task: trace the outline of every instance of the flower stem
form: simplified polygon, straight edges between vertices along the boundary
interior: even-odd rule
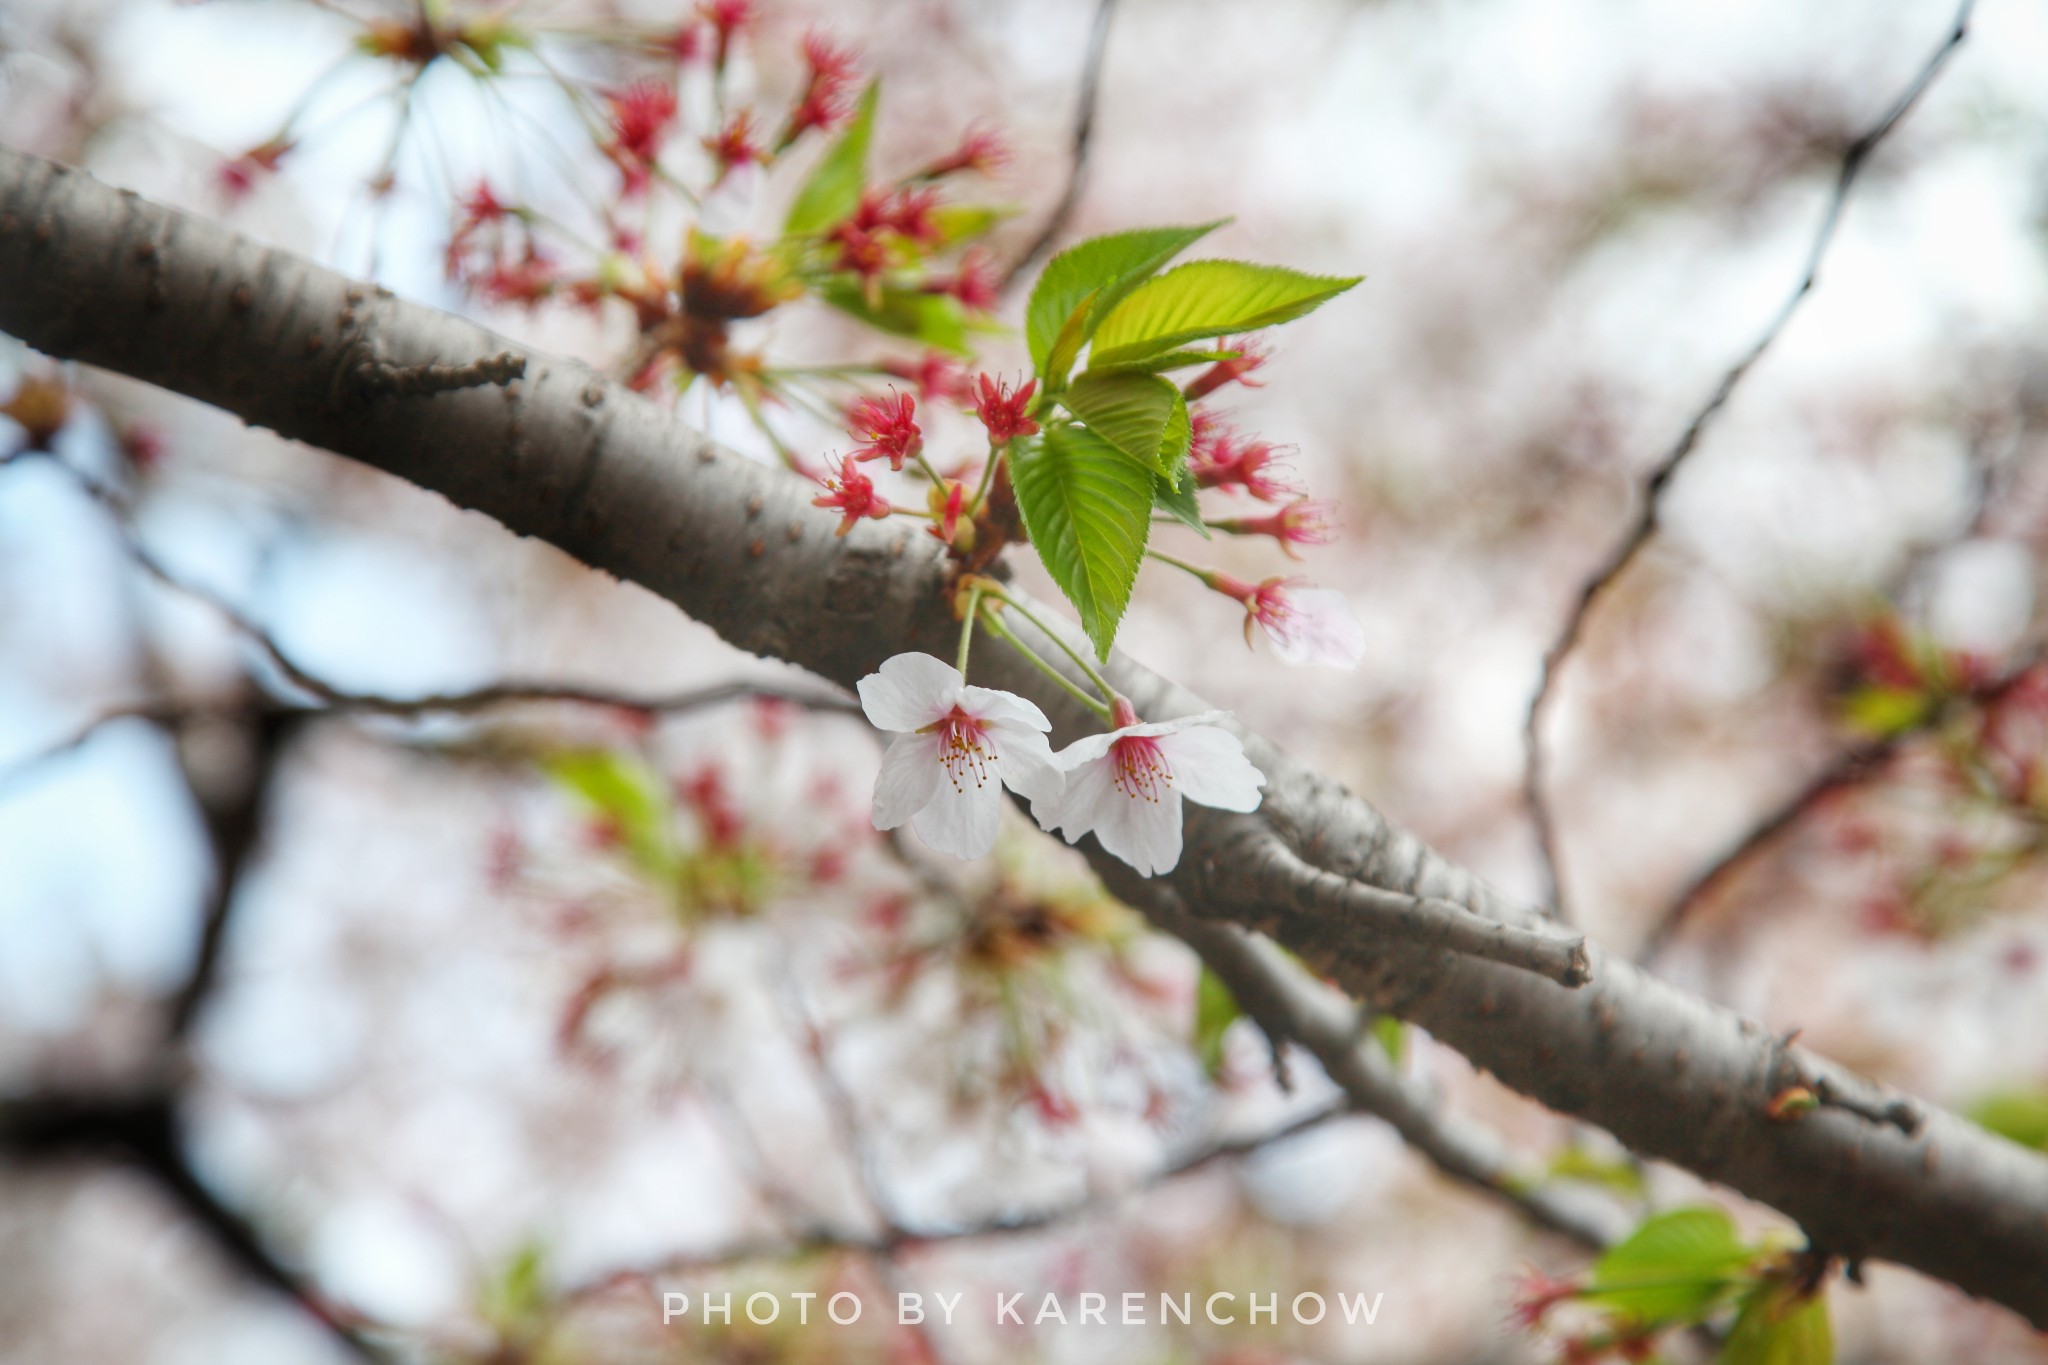
[[[1036,615],[999,589],[990,589],[990,595],[995,597],[1035,627],[1073,661],[1100,693],[1105,703],[1112,702],[1120,695],[1101,675],[1093,665]]]
[[[979,611],[983,589],[977,584],[969,589],[967,609],[963,616],[962,627],[955,666],[963,679],[967,676],[970,651],[974,628]]]
[[[984,468],[970,508],[977,513],[981,508],[992,485],[994,474],[998,464],[1005,456],[1007,443],[1000,446],[992,444],[989,458]]]
[[[991,614],[986,621],[990,632],[1008,643],[1054,682],[1100,717],[1107,724],[1113,723],[1112,707],[1090,696],[1023,642],[1002,620],[1000,614]]]
[[[1207,584],[1213,585],[1214,573],[1155,549],[1148,548],[1146,552],[1147,556],[1187,572]]]

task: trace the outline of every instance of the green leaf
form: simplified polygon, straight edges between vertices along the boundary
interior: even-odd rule
[[[1220,1074],[1223,1061],[1223,1042],[1229,1026],[1242,1016],[1241,1009],[1226,984],[1205,966],[1200,973],[1196,995],[1194,1047],[1207,1074],[1213,1079]]]
[[[1182,265],[1136,287],[1122,303],[1102,318],[1094,335],[1093,364],[1119,364],[1179,348],[1193,341],[1267,327],[1298,318],[1358,283],[1361,277],[1316,277],[1285,268],[1225,260],[1203,260]]]
[[[1211,533],[1203,519],[1193,481],[1184,472],[1178,480],[1161,475],[1155,476],[1154,507],[1170,514],[1182,524],[1195,531],[1205,539],[1211,538]]]
[[[1971,1108],[1969,1115],[1972,1120],[1987,1129],[2023,1146],[2048,1151],[2048,1091],[2006,1091],[1987,1097]]]
[[[1883,685],[1871,685],[1857,688],[1843,700],[1843,718],[1855,729],[1877,737],[1896,736],[1918,727],[1934,707],[1934,699],[1927,693],[1917,689]]]
[[[637,865],[649,873],[666,874],[674,863],[668,788],[643,761],[609,750],[579,750],[555,754],[544,760],[544,768],[555,782],[585,802],[615,826],[623,846]]]
[[[1130,595],[1149,534],[1155,475],[1091,431],[1064,424],[1052,424],[1039,437],[1021,441],[1011,448],[1011,476],[1027,532],[1050,574],[1076,608],[1099,656],[1106,660]]]
[[[1182,349],[1115,364],[1091,363],[1089,373],[1120,373],[1125,372],[1158,373],[1200,364],[1210,364],[1220,361],[1237,358],[1243,353],[1235,350],[1208,350]]]
[[[930,218],[939,236],[931,250],[940,251],[974,240],[1017,212],[1014,208],[986,205],[947,205],[939,205],[931,211]]]
[[[1601,1155],[1575,1144],[1561,1149],[1551,1159],[1545,1171],[1545,1179],[1577,1181],[1604,1186],[1629,1197],[1641,1197],[1645,1192],[1641,1169],[1628,1161]]]
[[[1631,1236],[1605,1253],[1596,1263],[1584,1299],[1624,1317],[1644,1323],[1694,1319],[1709,1309],[1753,1258],[1727,1214],[1716,1207],[1686,1207],[1649,1218]]]
[[[1831,1326],[1824,1296],[1800,1297],[1796,1287],[1776,1282],[1767,1282],[1748,1295],[1719,1357],[1720,1365],[1832,1365],[1834,1358]]]
[[[539,1315],[548,1301],[545,1270],[546,1250],[540,1243],[528,1241],[519,1248],[497,1277],[484,1287],[482,1308],[486,1318],[502,1330],[515,1331]]]
[[[839,278],[825,284],[818,293],[829,304],[881,331],[918,340],[928,346],[963,356],[970,355],[965,312],[953,296],[891,286],[881,288],[879,305],[871,302],[859,284],[850,278]]]
[[[1097,374],[1092,371],[1079,377],[1060,397],[1061,402],[1089,428],[1121,450],[1165,476],[1177,478],[1179,463],[1186,458],[1190,429],[1186,404],[1177,387],[1158,376],[1134,373]]]
[[[1407,1028],[1397,1016],[1383,1014],[1373,1017],[1371,1028],[1372,1036],[1391,1062],[1399,1066],[1406,1052]]]
[[[1026,309],[1026,338],[1035,367],[1049,389],[1063,383],[1073,359],[1094,329],[1094,325],[1136,287],[1182,251],[1228,219],[1199,226],[1135,230],[1088,239],[1053,256],[1035,285]],[[1049,364],[1055,354],[1055,343],[1071,325],[1074,339],[1062,365]]]
[[[817,165],[795,199],[783,226],[786,236],[809,236],[819,234],[850,216],[858,206],[866,181],[866,165],[880,83],[871,80],[861,97],[850,124]]]

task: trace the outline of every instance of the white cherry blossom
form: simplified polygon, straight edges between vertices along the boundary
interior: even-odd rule
[[[1114,732],[1084,737],[1053,758],[1065,774],[1065,788],[1055,799],[1033,801],[1032,813],[1044,829],[1061,831],[1070,844],[1091,831],[1106,850],[1148,877],[1173,870],[1182,852],[1182,799],[1224,810],[1251,811],[1259,806],[1265,778],[1247,758],[1237,737],[1215,724],[1228,715],[1218,711],[1164,722],[1140,723],[1128,702],[1118,699]]]
[[[873,798],[873,824],[886,831],[908,822],[924,842],[936,850],[969,859],[988,854],[997,837],[1005,784],[1032,801],[1057,801],[1064,784],[1045,737],[1051,723],[1033,703],[1007,692],[968,685],[958,670],[927,654],[907,653],[895,655],[857,685],[865,716],[879,729],[897,732],[882,760]]]
[[[1345,669],[1355,669],[1365,656],[1363,628],[1347,599],[1337,591],[1304,586],[1297,580],[1270,579],[1260,584],[1245,598],[1247,642],[1254,623],[1263,631],[1281,660],[1291,665],[1318,664]]]

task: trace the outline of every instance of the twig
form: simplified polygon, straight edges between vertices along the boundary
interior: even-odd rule
[[[797,1239],[761,1238],[735,1242],[712,1252],[667,1258],[657,1265],[573,1287],[566,1293],[571,1299],[602,1292],[622,1280],[720,1270],[755,1261],[799,1258],[822,1253],[850,1253],[886,1259],[919,1247],[1032,1234],[1101,1212],[1106,1207],[1103,1195],[1094,1191],[1025,1212],[985,1220],[920,1228],[886,1225],[878,1233],[865,1236],[827,1228],[814,1229]],[[1126,1198],[1154,1189],[1221,1162],[1247,1156],[1355,1112],[1348,1102],[1340,1100],[1307,1111],[1261,1133],[1206,1142],[1161,1165],[1117,1197]]]
[[[324,1299],[306,1280],[271,1253],[253,1227],[242,1216],[222,1203],[193,1171],[183,1152],[173,1090],[151,1090],[139,1094],[90,1097],[55,1095],[0,1102],[0,1150],[25,1158],[50,1160],[83,1155],[107,1155],[128,1162],[153,1179],[248,1275],[296,1302],[322,1324],[355,1356],[366,1361],[387,1361],[389,1355]]]
[[[1027,248],[1005,271],[998,286],[1006,293],[1050,251],[1075,211],[1083,188],[1089,160],[1107,42],[1117,0],[1098,0],[1089,36],[1077,101],[1071,145],[1069,174],[1062,193],[1040,231]]]
[[[1393,893],[1317,867],[1300,858],[1276,836],[1260,840],[1254,851],[1263,864],[1261,872],[1275,883],[1273,900],[1321,914],[1350,916],[1366,922],[1368,932],[1416,944],[1437,947],[1533,972],[1569,988],[1585,984],[1590,978],[1590,964],[1583,935],[1566,935],[1551,927],[1525,927],[1480,915],[1452,901]]]
[[[1747,831],[1681,889],[1667,905],[1634,956],[1638,964],[1649,965],[1667,949],[1693,910],[1741,869],[1835,793],[1857,786],[1885,768],[1906,742],[1948,724],[1960,705],[1980,710],[1997,705],[2048,657],[2048,651],[2036,646],[1988,686],[1929,709],[1913,726],[1847,749]]]
[[[1946,35],[1877,121],[1847,146],[1798,284],[1755,342],[1721,378],[1712,393],[1644,481],[1636,519],[1599,569],[1584,583],[1562,629],[1544,655],[1537,688],[1524,721],[1525,797],[1534,824],[1549,900],[1561,918],[1569,917],[1559,866],[1555,822],[1544,792],[1545,758],[1540,735],[1557,676],[1580,639],[1593,606],[1610,584],[1626,570],[1658,529],[1662,494],[1744,377],[1772,345],[1814,287],[1852,189],[1874,150],[1916,105],[1965,38],[1975,0],[1962,0]]]
[[[1536,1225],[1562,1234],[1593,1250],[1602,1249],[1619,1237],[1624,1221],[1620,1211],[1597,1203],[1576,1201],[1516,1177],[1496,1135],[1447,1113],[1415,1083],[1402,1076],[1370,1038],[1362,1038],[1351,1006],[1269,943],[1235,927],[1195,919],[1168,888],[1148,883],[1148,900],[1140,907],[1155,924],[1185,941],[1231,991],[1241,1009],[1271,1037],[1295,1040],[1316,1057],[1329,1077],[1345,1094],[1347,1110],[1380,1118],[1446,1175],[1505,1203]]]

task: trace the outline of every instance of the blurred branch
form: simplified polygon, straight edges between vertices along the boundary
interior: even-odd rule
[[[1855,788],[1883,770],[1906,743],[1949,724],[1961,709],[1981,710],[1998,704],[2048,657],[2048,652],[2037,646],[1988,684],[1938,706],[1932,706],[1912,724],[1893,733],[1849,747],[1748,830],[1682,888],[1661,913],[1634,957],[1639,964],[1650,965],[1666,950],[1695,909],[1782,836],[1839,792]]]
[[[1076,209],[1083,188],[1090,154],[1099,97],[1100,79],[1117,0],[1098,0],[1090,31],[1077,100],[1068,174],[1062,193],[1037,236],[1004,273],[1000,281],[1000,289],[1006,293],[1049,253]]]
[[[737,1242],[712,1252],[667,1258],[655,1265],[572,1288],[571,1297],[600,1293],[622,1281],[723,1270],[748,1263],[836,1252],[888,1258],[924,1247],[1043,1232],[1104,1211],[1109,1194],[1092,1191],[1033,1210],[977,1221],[916,1229],[887,1223],[877,1233],[867,1235],[820,1227],[795,1238],[766,1238]],[[1225,1161],[1247,1156],[1353,1113],[1350,1104],[1340,1100],[1307,1111],[1261,1133],[1204,1142],[1161,1165],[1128,1189],[1116,1191],[1113,1198],[1129,1198]]]
[[[208,1189],[186,1160],[177,1119],[175,1092],[158,1089],[130,1095],[84,1097],[59,1095],[0,1101],[0,1152],[25,1160],[60,1160],[81,1157],[110,1157],[130,1165],[152,1179],[191,1220],[204,1229],[235,1265],[259,1282],[294,1301],[332,1333],[354,1356],[367,1361],[385,1361],[392,1357],[323,1299],[305,1278],[273,1255],[252,1226]]]
[[[1497,1136],[1443,1111],[1421,1086],[1403,1076],[1360,1024],[1357,1011],[1269,942],[1231,926],[1195,920],[1170,892],[1162,891],[1140,907],[1155,924],[1185,941],[1228,988],[1245,1014],[1275,1040],[1293,1040],[1310,1052],[1344,1093],[1346,1110],[1379,1118],[1448,1177],[1503,1202],[1533,1224],[1565,1236],[1594,1251],[1608,1246],[1626,1230],[1621,1210],[1600,1202],[1574,1200],[1517,1177]]]
[[[1582,587],[1561,630],[1543,657],[1537,688],[1526,715],[1524,730],[1526,800],[1534,826],[1550,900],[1560,917],[1568,917],[1554,817],[1545,792],[1546,761],[1541,730],[1560,672],[1581,638],[1592,609],[1604,592],[1632,563],[1658,530],[1662,495],[1745,376],[1773,344],[1815,286],[1824,259],[1832,243],[1852,189],[1873,152],[1917,104],[1966,37],[1975,0],[1962,0],[1944,37],[1881,117],[1844,149],[1837,176],[1797,285],[1755,342],[1723,376],[1671,448],[1654,464],[1642,485],[1637,516],[1608,557]]]

